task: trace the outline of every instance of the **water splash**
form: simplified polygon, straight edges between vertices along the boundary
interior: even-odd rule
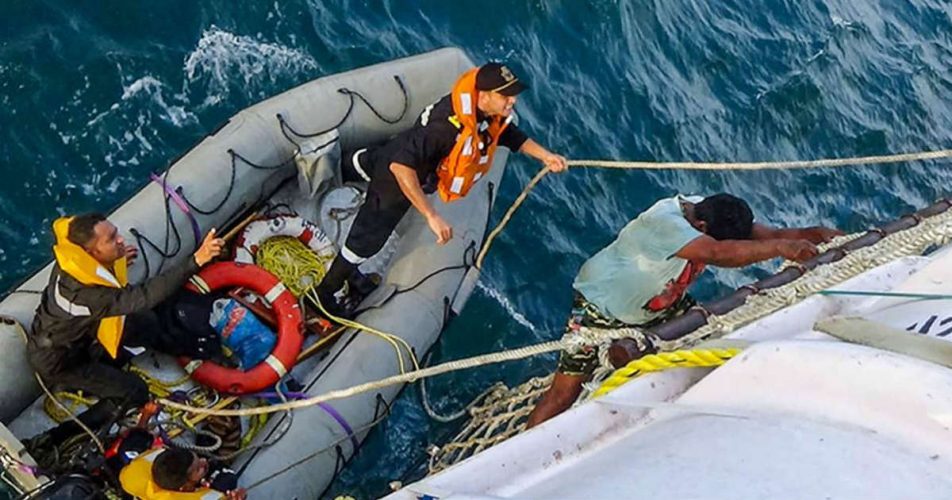
[[[163,92],[168,87],[163,83],[149,74],[136,80],[129,85],[124,87],[124,92],[120,100],[125,101],[133,98],[143,93],[161,112],[160,117],[177,127],[198,123],[197,117],[191,112],[186,110],[188,103],[183,94],[179,93],[172,96],[173,104],[169,104]]]
[[[231,89],[264,94],[272,92],[276,84],[290,77],[303,79],[311,75],[321,67],[312,57],[302,50],[285,46],[278,43],[265,42],[249,36],[237,35],[212,25],[209,29],[204,31],[196,47],[186,58],[184,66],[186,92],[195,89],[203,89],[207,95],[202,106],[211,106],[228,99]]]

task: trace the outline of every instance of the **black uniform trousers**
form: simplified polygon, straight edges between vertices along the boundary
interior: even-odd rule
[[[374,170],[367,160],[367,152],[359,152],[357,170],[354,163],[354,153],[345,153],[342,157],[342,173],[345,181],[366,181],[365,175],[371,177],[366,197],[356,216],[341,252],[335,258],[330,268],[317,289],[323,303],[331,299],[355,273],[359,264],[379,252],[411,205],[388,168],[378,168]]]
[[[153,310],[127,315],[123,332],[122,344],[117,359],[112,359],[98,342],[93,342],[88,352],[70,353],[70,357],[62,362],[56,370],[40,374],[52,391],[79,391],[100,399],[95,404],[76,417],[93,430],[109,423],[131,409],[142,406],[149,401],[149,390],[145,382],[135,374],[122,370],[122,366],[131,358],[124,346],[162,349],[165,341],[160,321]],[[81,431],[74,421],[67,421],[49,432],[54,442],[60,442]]]

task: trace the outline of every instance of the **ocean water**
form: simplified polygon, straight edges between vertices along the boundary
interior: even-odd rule
[[[678,161],[754,161],[856,156],[948,148],[952,124],[952,4],[938,0],[588,0],[488,0],[477,3],[431,1],[120,1],[6,0],[0,4],[0,288],[6,290],[49,259],[49,221],[63,213],[111,209],[147,183],[147,177],[232,114],[253,103],[316,77],[445,46],[462,46],[476,62],[505,59],[532,87],[517,104],[523,128],[541,143],[572,158]],[[779,225],[827,224],[852,232],[889,220],[946,195],[952,171],[947,161],[834,170],[763,172],[603,171],[585,169],[546,178],[492,248],[482,280],[467,307],[436,346],[433,363],[557,338],[571,299],[570,283],[582,261],[608,243],[627,221],[662,196],[727,191],[747,199],[761,221]],[[425,472],[426,446],[452,436],[458,425],[431,422],[420,407],[418,387],[409,387],[394,405],[392,417],[376,429],[327,494],[371,498],[387,493],[390,480],[414,480]],[[431,403],[446,414],[455,411],[497,379],[513,384],[552,369],[554,356],[442,376],[428,384]],[[705,300],[773,271],[775,263],[742,270],[715,270],[697,284],[695,294]],[[498,218],[540,165],[515,156],[502,186],[495,214]]]

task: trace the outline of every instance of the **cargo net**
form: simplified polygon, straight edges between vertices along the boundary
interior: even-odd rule
[[[655,338],[649,333],[636,328],[626,328],[624,332],[613,330],[602,330],[606,342],[600,342],[600,367],[595,371],[592,381],[586,385],[576,405],[587,400],[615,370],[607,360],[607,348],[612,338],[618,338],[620,332],[633,339],[648,339],[662,352],[672,352],[690,348],[705,341],[719,338],[743,326],[784,308],[793,305],[816,293],[844,282],[864,272],[903,257],[920,256],[929,249],[947,244],[952,238],[952,210],[946,210],[936,215],[922,219],[915,226],[886,236],[874,244],[851,251],[840,260],[819,266],[788,284],[763,290],[749,296],[744,304],[724,314],[709,316],[705,325],[678,339],[666,341]],[[551,382],[552,376],[535,378],[513,388],[498,384],[485,398],[469,408],[470,419],[451,441],[441,446],[430,446],[429,473],[434,474],[522,432],[528,416]],[[821,252],[844,244],[862,235],[858,233],[837,238],[832,242],[820,247]],[[599,335],[599,330],[582,328],[589,335]],[[797,265],[786,262],[782,266]]]
[[[429,450],[429,473],[433,474],[474,455],[523,431],[528,417],[538,401],[551,384],[552,375],[542,377],[537,377],[513,388],[509,388],[503,384],[497,384],[482,401],[469,409],[470,418],[461,431],[448,443],[440,447],[433,446]]]

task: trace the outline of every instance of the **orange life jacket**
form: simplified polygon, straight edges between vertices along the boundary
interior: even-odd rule
[[[449,202],[463,198],[478,180],[489,171],[499,139],[513,117],[504,118],[499,116],[490,117],[487,127],[481,130],[477,115],[477,104],[476,75],[479,68],[473,68],[462,75],[457,81],[452,91],[451,97],[454,115],[448,119],[459,131],[454,147],[438,168],[438,191],[442,201]]]

